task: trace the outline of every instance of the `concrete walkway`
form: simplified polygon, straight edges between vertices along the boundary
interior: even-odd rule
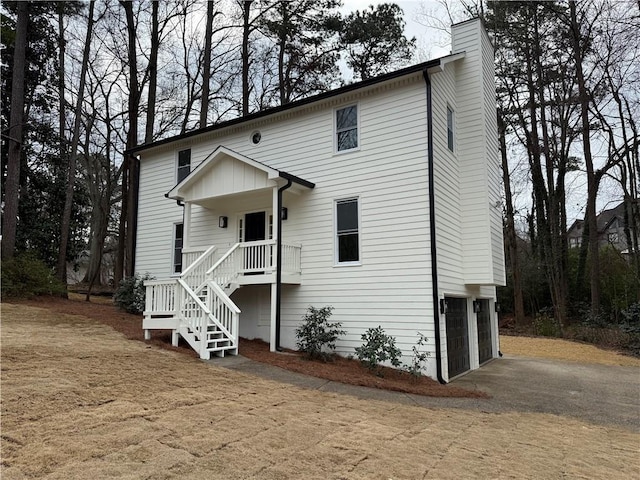
[[[640,369],[633,367],[607,366],[564,362],[553,360],[512,356],[505,355],[453,381],[452,385],[470,389],[480,390],[491,395],[491,399],[444,398],[428,397],[343,384],[300,374],[238,356],[212,359],[211,363],[221,367],[300,387],[354,396],[363,399],[372,399],[432,407],[460,408],[488,412],[528,412],[547,413],[576,418],[596,424],[621,426],[640,433]]]

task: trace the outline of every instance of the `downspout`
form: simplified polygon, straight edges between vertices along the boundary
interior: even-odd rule
[[[280,344],[281,307],[282,268],[282,207],[283,191],[292,186],[292,181],[289,177],[286,184],[278,189],[277,194],[277,210],[276,214],[277,222],[277,233],[276,256],[276,300],[275,323],[275,347],[276,351],[282,351]]]
[[[134,274],[136,273],[135,264],[136,259],[137,239],[137,233],[139,210],[139,193],[140,171],[140,156],[136,156],[132,157],[136,163],[135,176],[135,189],[136,189],[133,208],[134,208],[133,217],[133,224],[131,228],[133,237],[132,240],[132,249],[131,256],[132,270]]]
[[[430,245],[433,305],[435,327],[434,325],[435,338],[436,362],[437,380],[442,384],[447,383],[442,376],[442,367],[441,363],[442,357],[441,347],[440,324],[439,297],[437,267],[436,231],[435,212],[434,167],[433,145],[432,112],[432,87],[430,77],[426,68],[422,73],[426,83],[427,112],[428,166],[428,179],[429,199]]]

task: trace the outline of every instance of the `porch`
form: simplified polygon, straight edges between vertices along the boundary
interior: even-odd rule
[[[146,339],[150,339],[150,329],[172,329],[172,344],[176,347],[181,336],[204,359],[209,359],[212,354],[219,356],[238,354],[240,310],[230,297],[236,289],[249,285],[271,284],[272,294],[272,313],[275,311],[275,295],[277,284],[277,245],[275,239],[237,243],[225,252],[220,253],[214,245],[205,250],[191,249],[183,254],[183,264],[189,266],[178,276],[163,280],[150,280],[145,282],[146,292],[145,309],[143,315],[143,327]],[[301,284],[301,246],[282,242],[281,284]],[[275,336],[275,325],[271,314],[271,336]]]

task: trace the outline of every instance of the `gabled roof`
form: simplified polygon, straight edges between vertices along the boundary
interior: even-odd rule
[[[126,151],[125,154],[134,154],[163,145],[243,123],[251,121],[324,100],[347,93],[405,76],[421,72],[434,71],[439,67],[441,68],[448,63],[464,57],[464,52],[456,53],[407,67],[402,69],[348,85],[276,107],[267,109],[244,116],[225,121],[160,140],[146,144],[140,145]]]
[[[281,178],[292,182],[303,188],[311,189],[315,187],[315,184],[283,171],[276,170],[262,163],[223,146],[219,146],[210,154],[180,182],[167,193],[164,197],[180,200],[193,196],[192,190],[201,182],[207,181],[207,176],[212,176],[215,168],[226,161],[229,168],[233,169],[233,165],[241,165],[245,171],[253,171],[257,173],[249,184],[244,180],[242,186],[234,185],[230,178],[223,178],[215,183],[219,186],[210,185],[208,189],[208,198],[243,191],[270,186],[267,182]]]
[[[614,207],[603,211],[597,215],[597,224],[598,232],[602,233],[606,231],[614,220],[624,218],[624,200]],[[576,228],[582,227],[584,224],[584,219],[577,219],[566,232],[568,233],[572,232]],[[640,199],[635,201],[640,203]]]

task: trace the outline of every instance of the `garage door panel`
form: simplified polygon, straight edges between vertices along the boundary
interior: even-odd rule
[[[470,369],[467,309],[467,299],[463,298],[446,297],[447,311],[445,316],[446,320],[447,342],[447,356],[449,379]]]
[[[478,352],[479,365],[493,358],[493,351],[491,329],[491,325],[490,300],[479,300],[480,310],[477,315]]]

